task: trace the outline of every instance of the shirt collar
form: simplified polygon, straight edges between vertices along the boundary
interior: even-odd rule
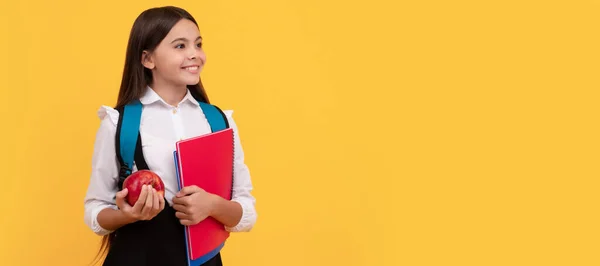
[[[171,106],[163,100],[150,86],[147,86],[145,91],[143,95],[140,98],[140,102],[144,105],[148,105],[158,101],[160,101],[164,104],[168,106]],[[180,104],[184,102],[188,101],[198,106],[199,104],[196,100],[191,94],[189,89],[188,88],[186,94],[184,97],[180,103]]]

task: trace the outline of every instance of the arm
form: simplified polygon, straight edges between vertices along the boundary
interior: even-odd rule
[[[232,200],[226,200],[217,195],[211,194],[196,186],[190,186],[182,188],[173,198],[173,206],[176,211],[176,216],[183,225],[192,225],[204,220],[209,215],[225,225],[225,229],[232,232],[250,231],[254,225],[257,217],[254,205],[256,199],[251,195],[252,185],[248,169],[244,162],[244,154],[240,142],[236,124],[228,115],[230,126],[234,129],[235,146],[234,175],[232,195]]]
[[[135,220],[131,218],[126,216],[121,210],[117,210],[110,208],[105,208],[98,213],[97,220],[98,224],[103,228],[110,231],[113,231],[127,224],[135,222]]]
[[[132,206],[126,203],[125,198],[128,192],[126,189],[117,192],[118,174],[119,164],[116,160],[115,143],[116,125],[118,121],[118,111],[108,107],[104,107],[100,110],[99,115],[102,120],[100,127],[97,132],[92,159],[92,171],[84,203],[85,212],[84,213],[85,223],[91,228],[93,232],[99,235],[106,235],[119,228],[127,224],[140,220],[147,220],[151,219],[163,209],[165,203],[163,197],[159,197],[156,191],[150,188],[143,189],[137,202]]]
[[[105,228],[106,224],[105,222],[106,218],[111,219],[112,215],[105,217],[107,213],[114,213],[118,209],[114,198],[117,192],[118,170],[118,163],[115,156],[115,142],[116,124],[118,120],[118,112],[112,108],[106,107],[102,107],[99,111],[99,116],[101,120],[100,126],[97,132],[93,150],[91,172],[90,180],[84,202],[85,223],[93,232],[99,235],[106,235],[112,232],[116,228],[109,226],[111,228]],[[102,212],[102,223],[97,219]]]
[[[243,209],[241,204],[237,202],[224,199],[217,195],[206,192],[205,190],[197,186],[193,185],[182,188],[173,198],[173,206],[176,211],[176,216],[183,225],[192,225],[196,224],[210,216],[216,219],[227,227],[233,227],[238,225],[243,216]]]
[[[149,220],[156,216],[164,207],[165,203],[163,197],[159,196],[155,189],[151,188],[149,185],[145,185],[136,203],[132,207],[124,200],[128,193],[127,187],[124,189],[116,193],[116,205],[120,208],[116,210],[108,208],[100,211],[97,217],[98,224],[104,229],[113,231],[125,225],[141,220]]]
[[[255,198],[252,194],[253,186],[249,170],[244,160],[244,153],[237,125],[232,116],[232,111],[224,111],[234,132],[234,149],[235,153],[234,164],[234,176],[231,202],[222,198],[216,201],[214,209],[214,218],[218,220],[224,224],[226,229],[231,232],[247,232],[251,230],[256,222],[257,214],[255,207]]]
[[[213,195],[214,198],[212,206],[213,206],[210,216],[222,223],[227,227],[233,227],[237,225],[240,221],[242,217],[243,211],[241,204],[237,202],[233,201],[226,200],[218,196]]]

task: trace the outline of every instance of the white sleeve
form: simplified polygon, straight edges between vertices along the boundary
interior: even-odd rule
[[[114,109],[103,105],[98,112],[101,122],[96,134],[93,152],[91,170],[91,175],[86,195],[84,201],[84,219],[87,226],[95,233],[99,235],[105,235],[112,232],[103,228],[98,224],[97,219],[98,214],[102,209],[109,208],[117,209],[114,198],[117,191],[117,187],[119,166],[116,156],[115,149],[115,136],[119,113]]]
[[[230,127],[233,129],[235,145],[234,150],[234,175],[232,197],[232,201],[238,202],[242,207],[243,213],[240,221],[235,227],[226,227],[226,230],[233,232],[247,232],[251,230],[256,222],[257,216],[255,208],[255,199],[251,192],[253,188],[248,167],[247,166],[244,161],[244,152],[241,144],[237,126],[232,116],[233,111],[229,110],[224,111],[228,119]]]

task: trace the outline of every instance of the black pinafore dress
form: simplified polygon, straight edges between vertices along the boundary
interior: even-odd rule
[[[185,242],[184,227],[175,215],[175,209],[169,205],[165,198],[165,208],[156,216],[152,219],[147,221],[138,221],[124,226],[116,230],[111,246],[102,266],[187,266],[187,255]],[[138,170],[149,169],[142,153],[141,142],[141,137],[138,137],[134,158]],[[216,255],[201,266],[222,266],[222,262],[220,252]],[[123,177],[118,184],[119,188],[122,188]]]

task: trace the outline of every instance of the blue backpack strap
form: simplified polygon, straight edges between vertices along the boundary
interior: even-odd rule
[[[139,137],[139,128],[141,119],[142,105],[138,100],[136,100],[124,106],[124,107],[121,111],[117,128],[117,154],[121,164],[120,175],[122,179],[126,177],[132,173],[136,145]]]
[[[227,119],[225,115],[220,108],[214,105],[198,101],[199,104],[211,128],[211,131],[214,132],[229,128],[229,124]]]
[[[120,180],[119,187],[120,187],[124,179],[132,173],[133,169],[133,163],[139,159],[139,163],[145,164],[140,145],[138,145],[141,140],[139,134],[139,128],[141,120],[141,115],[143,106],[139,100],[135,100],[118,110],[120,113],[116,135],[116,146],[117,156],[121,166],[119,173]],[[198,101],[199,104],[211,128],[211,131],[214,132],[229,128],[229,123],[224,113],[221,109],[214,105]],[[138,154],[138,159],[135,158]]]

